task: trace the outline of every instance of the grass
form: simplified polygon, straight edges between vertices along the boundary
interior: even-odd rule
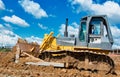
[[[2,47],[1,49],[0,47],[0,52],[7,52],[12,50],[10,48],[6,48]]]

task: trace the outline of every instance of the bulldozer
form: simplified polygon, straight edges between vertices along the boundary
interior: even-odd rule
[[[25,64],[37,65],[44,66],[51,66],[65,68],[69,68],[67,69],[74,68],[80,70],[80,71],[83,70],[95,72],[103,71],[105,74],[112,73],[114,70],[114,66],[115,68],[114,61],[107,55],[111,52],[113,43],[114,43],[110,28],[106,15],[97,15],[93,16],[86,16],[82,18],[81,17],[79,29],[77,36],[78,35],[76,38],[75,35],[69,35],[68,32],[68,19],[66,19],[65,31],[64,32],[64,37],[56,36],[58,37],[53,36],[54,32],[50,32],[50,34],[45,34],[43,39],[42,44],[36,47],[36,45],[27,44],[19,42],[16,45],[16,58],[15,62],[17,63],[20,59],[21,57],[25,56],[30,57],[34,60],[37,60],[37,62],[29,61],[25,62]]]

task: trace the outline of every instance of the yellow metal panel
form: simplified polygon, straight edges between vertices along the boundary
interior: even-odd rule
[[[69,50],[73,51],[74,50],[74,46],[59,46],[60,48],[60,50]]]

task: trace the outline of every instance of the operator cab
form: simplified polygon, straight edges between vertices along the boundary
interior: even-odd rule
[[[107,19],[105,15],[101,15],[103,16],[88,16],[81,19],[81,20],[78,36],[77,41],[76,45],[77,43],[77,46],[87,47],[94,48],[99,48],[104,49],[111,50],[113,42],[113,40],[110,28],[108,24]]]
[[[68,33],[67,29],[68,23],[68,19],[66,19],[66,24],[65,28],[64,37],[59,37],[55,39],[57,39],[57,43],[58,45],[69,46],[83,47],[94,48],[98,48],[107,50],[111,50],[113,43],[113,39],[110,28],[108,24],[106,15],[101,15],[99,16],[91,16],[83,17],[81,20],[79,30],[78,36],[77,38],[75,37],[68,37]]]

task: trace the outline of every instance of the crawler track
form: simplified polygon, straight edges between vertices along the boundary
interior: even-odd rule
[[[56,62],[65,63],[65,67],[68,68],[73,68],[77,69],[81,71],[83,70],[88,71],[97,72],[97,73],[101,72],[105,74],[107,74],[113,72],[114,68],[114,63],[112,59],[108,56],[104,54],[100,54],[92,52],[92,51],[83,50],[81,51],[46,51],[42,52],[40,56],[39,57],[44,60],[50,62]]]

